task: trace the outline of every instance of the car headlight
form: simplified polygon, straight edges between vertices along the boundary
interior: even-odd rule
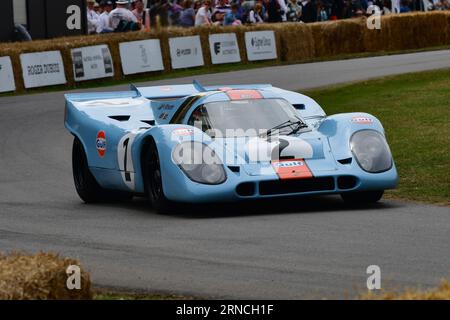
[[[174,149],[172,155],[174,161],[192,181],[204,184],[222,184],[226,179],[226,174],[222,163],[213,150],[203,143],[191,141],[187,141],[179,144]]]
[[[350,148],[360,167],[364,170],[371,173],[377,173],[389,170],[393,164],[391,152],[384,136],[379,132],[372,130],[362,130],[354,133],[350,140]]]

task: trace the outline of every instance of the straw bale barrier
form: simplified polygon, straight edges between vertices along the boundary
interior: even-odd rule
[[[30,255],[19,253],[14,253],[7,255],[0,254],[0,300],[44,300],[53,299],[92,299],[91,284],[89,274],[81,268],[81,289],[77,289],[69,290],[66,285],[68,277],[66,271],[68,266],[73,265],[80,266],[79,262],[73,259],[63,258],[55,254],[42,252],[34,255]]]
[[[23,53],[60,50],[63,58],[68,87],[76,86],[74,79],[72,63],[70,52],[72,48],[103,44],[108,45],[113,59],[114,67],[114,79],[126,79],[122,71],[119,50],[119,43],[123,42],[150,39],[160,39],[164,70],[143,74],[148,76],[171,72],[171,66],[168,38],[199,35],[201,40],[205,70],[212,65],[208,38],[208,34],[219,33],[235,33],[238,41],[242,64],[248,63],[245,44],[245,31],[274,30],[277,48],[277,62],[285,62],[289,63],[307,61],[315,58],[332,57],[346,54],[370,52],[398,51],[403,50],[417,49],[450,44],[450,12],[441,11],[439,12],[415,13],[385,16],[381,17],[381,30],[369,30],[366,25],[366,18],[359,18],[310,24],[296,23],[266,24],[258,25],[227,27],[212,27],[182,28],[175,27],[156,30],[149,32],[140,32],[68,37],[62,38],[21,43],[0,43],[0,56],[10,56],[12,60],[17,91],[24,91],[24,86],[19,56]]]

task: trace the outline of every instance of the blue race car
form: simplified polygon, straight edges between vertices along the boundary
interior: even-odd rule
[[[344,200],[353,203],[369,203],[381,200],[384,190],[396,187],[398,179],[396,168],[380,121],[368,113],[345,113],[328,116],[316,102],[307,96],[268,85],[241,85],[204,87],[194,80],[194,84],[145,87],[132,86],[129,92],[66,94],[65,126],[74,137],[72,159],[75,187],[81,199],[88,203],[112,199],[128,199],[135,195],[146,196],[158,211],[167,211],[175,203],[227,202],[240,200],[324,194],[340,194]]]

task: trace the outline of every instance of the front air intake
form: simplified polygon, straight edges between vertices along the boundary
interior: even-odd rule
[[[245,182],[240,184],[236,187],[236,191],[239,196],[253,196],[255,193],[255,184],[252,182]]]
[[[259,191],[261,195],[274,195],[281,194],[300,193],[318,191],[331,191],[335,189],[335,183],[333,177],[318,177],[320,178],[302,179],[277,180],[263,181],[259,182]]]
[[[352,189],[356,186],[357,182],[357,178],[353,176],[340,176],[337,178],[338,188],[344,190]]]

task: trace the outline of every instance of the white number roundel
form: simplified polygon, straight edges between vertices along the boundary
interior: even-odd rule
[[[137,135],[141,130],[134,130],[125,134],[120,140],[117,147],[117,151],[119,168],[123,181],[131,190],[135,191],[135,171],[133,163],[132,154],[132,146]]]

